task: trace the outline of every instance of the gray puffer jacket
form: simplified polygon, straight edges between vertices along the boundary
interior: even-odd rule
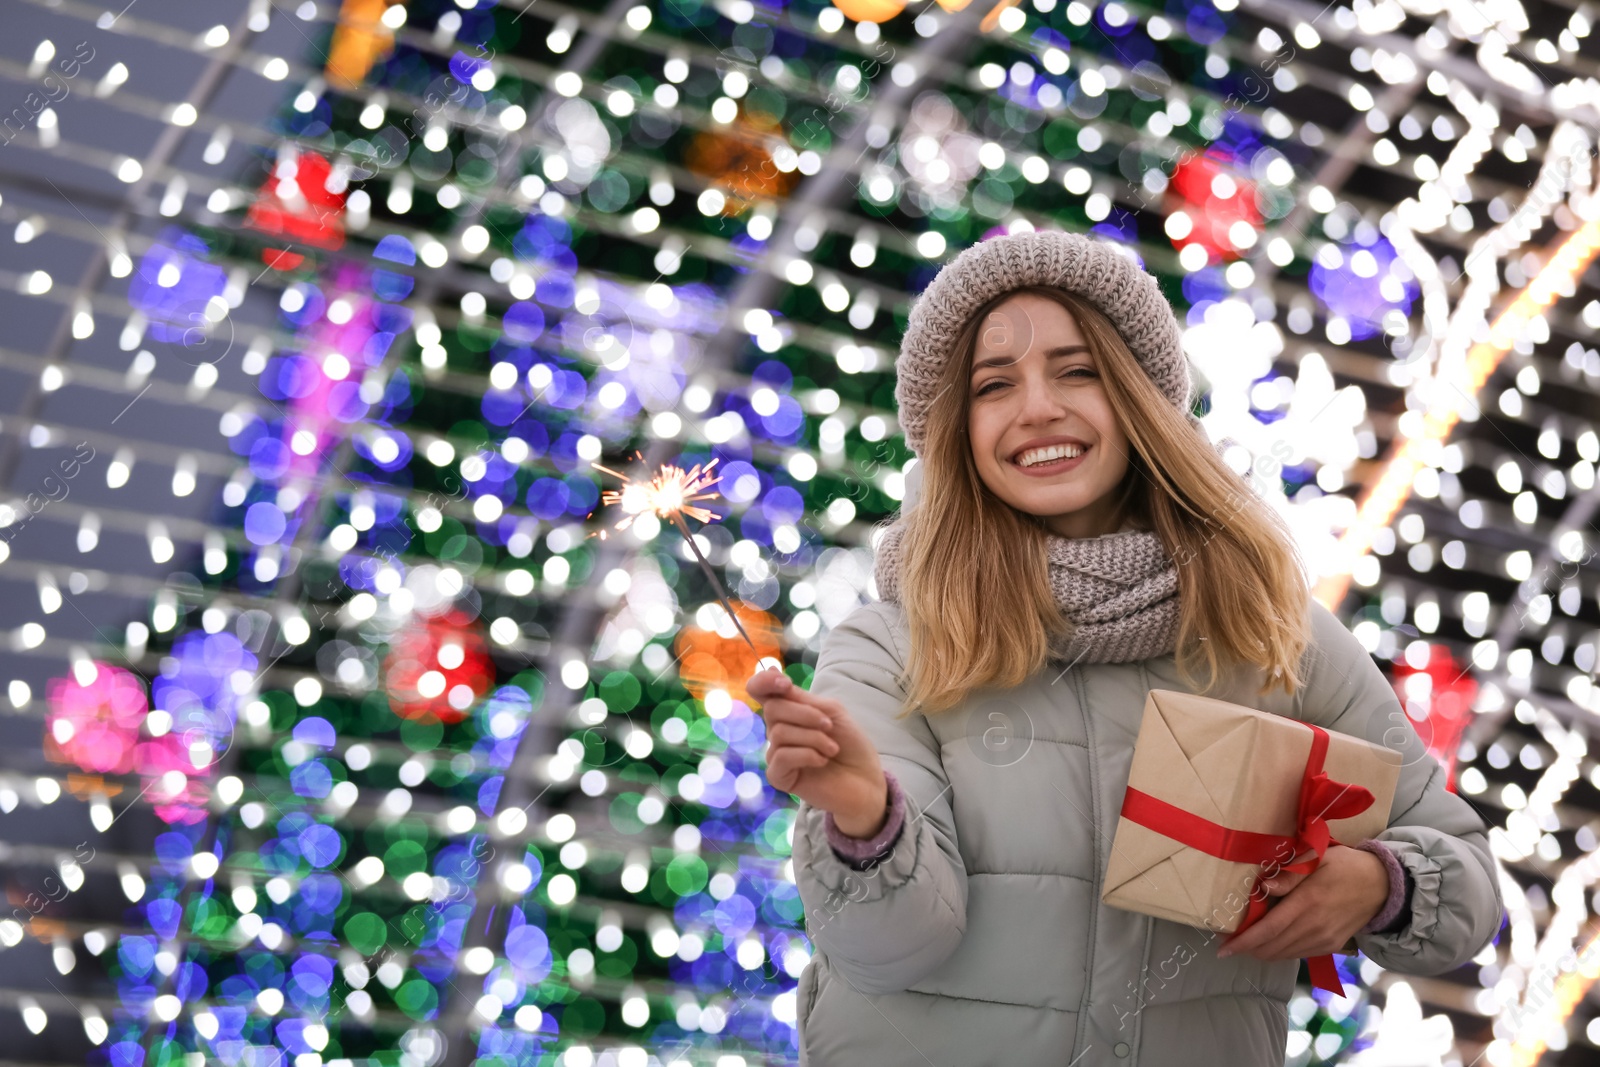
[[[815,955],[799,979],[798,1010],[802,1067],[1010,1067],[1106,1065],[1276,1067],[1282,1064],[1299,961],[1215,956],[1222,935],[1104,905],[1099,897],[1147,693],[1152,688],[1188,691],[1170,655],[1126,664],[1052,665],[1014,690],[982,690],[951,711],[896,720],[908,644],[903,613],[895,603],[861,605],[825,638],[811,689],[841,702],[865,731],[910,801],[906,823],[888,857],[869,871],[857,871],[829,847],[824,812],[801,803],[794,832],[794,868]],[[1413,884],[1409,921],[1391,933],[1357,934],[1353,944],[1382,967],[1410,975],[1438,975],[1466,963],[1494,937],[1504,917],[1497,873],[1482,819],[1464,799],[1446,790],[1444,769],[1425,749],[1383,673],[1350,631],[1316,602],[1299,694],[1258,694],[1259,670],[1242,670],[1211,695],[1396,747],[1405,757],[1387,829],[1376,837],[1403,862]]]

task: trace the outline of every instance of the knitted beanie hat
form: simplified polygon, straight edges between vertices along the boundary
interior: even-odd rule
[[[1104,241],[1065,231],[1033,231],[994,237],[967,248],[945,264],[913,304],[896,363],[898,417],[908,447],[920,457],[926,438],[926,421],[946,361],[956,356],[954,345],[959,330],[979,307],[995,296],[1024,285],[1039,284],[1063,288],[1089,300],[1108,317],[1152,381],[1200,430],[1200,421],[1191,412],[1193,383],[1174,312],[1153,278],[1116,246]]]

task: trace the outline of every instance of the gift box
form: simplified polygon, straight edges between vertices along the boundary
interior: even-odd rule
[[[1168,690],[1149,691],[1101,897],[1112,906],[1226,934],[1244,930],[1268,910],[1271,900],[1255,887],[1262,873],[1314,870],[1331,842],[1354,846],[1386,829],[1402,760],[1401,753],[1356,737],[1215,698]],[[1318,984],[1342,994],[1329,957],[1318,957],[1312,968]],[[1339,951],[1354,951],[1353,938]]]

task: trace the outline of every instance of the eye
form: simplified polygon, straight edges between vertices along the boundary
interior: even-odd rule
[[[1000,385],[1006,384],[1003,380],[995,379],[986,383],[976,391],[974,395],[982,397],[991,391],[990,387]]]
[[[1077,366],[1068,369],[1060,376],[1067,377],[1079,372],[1090,377],[1094,377],[1095,373],[1092,368],[1081,366]]]

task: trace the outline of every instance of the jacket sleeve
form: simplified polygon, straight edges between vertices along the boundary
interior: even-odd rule
[[[896,719],[905,694],[898,679],[904,660],[890,622],[899,607],[881,602],[860,606],[826,636],[810,691],[840,701],[877,749],[884,769],[896,777],[906,800],[905,822],[890,852],[868,871],[855,871],[829,847],[824,812],[800,802],[794,831],[793,856],[796,881],[805,911],[807,936],[858,992],[873,994],[905,991],[948,959],[960,943],[966,928],[967,877],[957,848],[952,807],[937,740],[920,712]]]
[[[1313,637],[1303,713],[1306,720],[1401,752],[1402,763],[1388,826],[1375,836],[1401,861],[1412,883],[1409,921],[1392,930],[1357,934],[1352,940],[1363,953],[1386,969],[1417,976],[1441,975],[1464,964],[1494,938],[1504,917],[1497,864],[1490,849],[1485,821],[1464,798],[1446,789],[1446,770],[1426,748],[1403,709],[1390,681],[1358,640],[1328,609],[1313,601]]]

